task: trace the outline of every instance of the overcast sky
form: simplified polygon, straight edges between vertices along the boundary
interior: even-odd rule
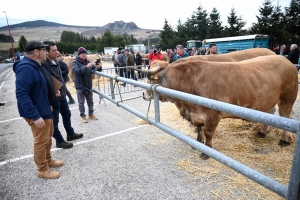
[[[39,20],[43,20],[70,25],[93,26],[102,26],[115,21],[133,22],[141,28],[150,29],[162,29],[164,24],[164,20],[167,19],[174,29],[179,19],[184,23],[192,14],[197,8],[200,5],[210,13],[213,7],[216,7],[220,14],[223,25],[227,25],[227,17],[234,6],[238,16],[242,16],[243,20],[247,22],[246,27],[250,27],[253,22],[256,22],[256,17],[259,7],[263,5],[264,0],[203,0],[133,0],[83,0],[79,1],[75,0],[54,0],[50,1],[38,0],[15,0],[11,1],[3,1],[0,7],[1,11],[6,11],[8,19],[10,25],[28,21]],[[274,6],[278,2],[282,8],[289,6],[291,0],[274,0]],[[5,13],[0,12],[0,27],[7,25]]]

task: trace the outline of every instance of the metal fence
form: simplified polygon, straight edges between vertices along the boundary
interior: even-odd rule
[[[126,84],[126,86],[119,86],[118,88],[115,81],[114,84],[111,84],[110,79],[106,77],[102,76],[98,76],[98,82],[97,86],[98,90],[109,96],[113,95],[117,95],[125,93],[129,93],[137,91],[141,91],[144,89],[140,87],[134,87],[134,86],[130,84]],[[126,78],[125,74],[127,71],[126,72],[126,67],[118,67],[116,68],[112,66],[112,67],[107,68],[103,69],[102,70],[103,73],[108,74],[114,77],[120,76],[118,77]],[[140,79],[137,79],[137,81],[140,82],[146,82],[147,79],[142,76]],[[123,74],[121,77],[120,70],[123,70]],[[138,73],[135,72],[136,79],[137,78],[138,78]],[[123,83],[121,80],[120,83]],[[138,66],[134,66],[132,67],[136,67]],[[134,71],[133,69],[130,70]],[[142,67],[144,66],[139,66]]]
[[[96,74],[104,77],[109,80],[110,88],[110,93],[109,95],[94,89],[93,91],[99,95],[99,97],[104,98],[145,120],[149,123],[157,127],[205,154],[229,167],[283,197],[286,199],[291,200],[300,199],[300,137],[296,137],[294,154],[289,182],[288,187],[235,160],[191,138],[178,131],[171,128],[160,122],[159,98],[159,94],[163,94],[199,105],[224,112],[229,113],[242,118],[262,123],[288,131],[295,133],[300,135],[300,121],[282,117],[242,107],[202,97],[165,88],[161,86],[153,87],[153,85],[116,76],[102,72],[95,72]],[[120,81],[131,85],[135,85],[141,88],[152,90],[154,94],[154,99],[155,119],[151,118],[144,114],[128,106],[121,101],[116,101],[114,87],[115,81]]]

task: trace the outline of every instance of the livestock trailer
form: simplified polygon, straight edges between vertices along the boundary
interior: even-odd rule
[[[215,43],[217,48],[218,53],[224,54],[229,52],[243,50],[251,48],[268,48],[269,36],[267,35],[259,34],[256,34],[252,35],[238,36],[232,37],[216,38],[210,39],[206,39],[202,41],[202,47],[206,49],[208,48],[210,43]]]
[[[194,47],[197,49],[202,46],[202,41],[200,40],[188,40],[186,43],[185,47],[189,50],[190,50]]]

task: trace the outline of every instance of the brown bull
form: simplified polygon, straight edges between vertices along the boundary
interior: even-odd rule
[[[291,117],[292,108],[297,96],[298,88],[298,74],[295,66],[284,57],[273,55],[269,55],[238,62],[220,62],[198,61],[176,62],[169,64],[163,61],[154,61],[151,66],[149,78],[152,84],[159,84],[164,87],[220,101],[265,112],[268,112],[277,104],[279,108],[279,114],[284,117]],[[229,114],[194,104],[164,95],[160,95],[160,100],[164,102],[169,101],[175,103],[182,116],[193,124],[198,127],[198,134],[197,141],[204,143],[208,146],[212,148],[212,138],[219,122],[222,118],[239,118]],[[281,141],[285,143],[290,143],[287,131],[283,131]],[[153,98],[150,91],[146,90],[144,94],[144,99],[149,100]],[[204,159],[210,158],[202,153],[200,157]],[[265,131],[264,135],[268,134]]]
[[[74,76],[72,68],[72,63],[75,58],[76,57],[64,57],[63,59],[64,63],[65,61],[68,67],[69,73],[70,82],[73,82],[74,78]],[[96,64],[94,63],[98,60],[96,59],[100,59],[100,64],[102,67],[102,58],[97,54],[89,54],[88,56],[87,54],[87,59],[90,60],[91,63]],[[94,77],[94,74],[91,75]]]
[[[222,62],[234,62],[241,61],[253,58],[260,56],[272,55],[276,55],[274,52],[266,48],[251,48],[253,49],[248,49],[240,51],[237,51],[225,54],[216,54],[204,55],[190,56],[186,58],[185,58],[180,59],[174,62],[179,63],[202,60],[203,61]],[[263,124],[262,132],[267,132],[269,127],[268,125]],[[275,111],[275,108],[269,111],[272,115]]]

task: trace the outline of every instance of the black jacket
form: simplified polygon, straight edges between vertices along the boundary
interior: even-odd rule
[[[136,55],[136,59],[135,62],[136,60],[136,65],[142,65],[142,56],[139,54]]]
[[[50,61],[51,60],[46,59],[46,60],[42,62],[42,66],[44,66],[49,72],[52,76],[62,83],[62,86],[60,90],[60,94],[62,94],[58,97],[58,100],[62,100],[66,99],[66,86],[64,81],[62,75],[60,68],[56,62],[55,60],[55,64]]]
[[[69,71],[67,64],[63,61],[61,59],[61,61],[57,63],[61,70],[62,75],[64,82],[70,81],[69,80],[69,75],[68,77]]]
[[[287,60],[289,60],[294,64],[298,64],[299,56],[299,49],[297,48],[293,50],[289,53],[289,54],[287,58],[289,59]]]

